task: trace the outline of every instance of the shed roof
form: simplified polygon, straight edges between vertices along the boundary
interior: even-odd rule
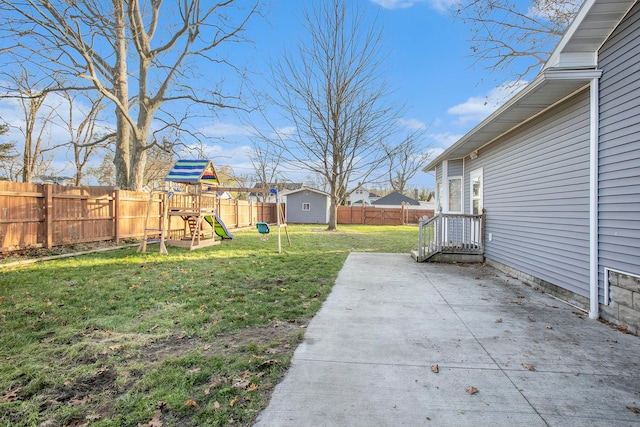
[[[220,184],[217,173],[211,160],[178,160],[164,180],[168,181],[192,184],[201,183]]]
[[[406,204],[418,206],[420,205],[419,201],[415,200],[396,191],[394,191],[372,203],[375,205],[400,205],[404,203]]]
[[[327,197],[331,196],[329,194],[323,191],[316,189],[304,186],[297,189],[289,190],[282,191],[280,194],[282,196],[286,196],[297,193],[305,191],[310,191]]]

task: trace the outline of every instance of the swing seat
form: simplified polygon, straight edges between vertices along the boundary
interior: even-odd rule
[[[270,231],[268,223],[264,222],[257,222],[256,225],[257,229],[260,234],[269,234]]]

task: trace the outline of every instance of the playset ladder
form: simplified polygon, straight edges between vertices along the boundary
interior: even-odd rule
[[[168,253],[165,243],[165,229],[167,221],[168,207],[168,197],[164,196],[168,193],[164,192],[153,191],[149,193],[149,198],[147,203],[143,237],[137,251],[141,253],[146,253],[147,243],[159,243],[160,245],[159,250],[161,254],[167,255]],[[149,228],[149,222],[152,216],[150,215],[154,197],[156,194],[162,194],[162,212],[163,212],[161,220],[160,228]],[[149,238],[150,233],[155,236],[159,233],[161,238]]]

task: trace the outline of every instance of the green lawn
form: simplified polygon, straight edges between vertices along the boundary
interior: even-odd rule
[[[268,403],[270,393],[287,369],[291,355],[302,338],[307,324],[320,307],[350,251],[363,251],[408,253],[417,245],[417,227],[341,226],[339,232],[327,232],[320,226],[288,226],[293,246],[287,247],[283,232],[283,254],[277,254],[277,234],[273,228],[268,241],[262,241],[256,230],[236,231],[235,240],[195,251],[169,247],[169,256],[159,255],[157,245],[151,245],[146,254],[137,254],[134,247],[0,270],[0,426],[194,426],[251,425],[260,410]]]

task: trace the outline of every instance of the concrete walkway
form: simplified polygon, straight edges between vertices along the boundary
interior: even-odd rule
[[[295,352],[290,370],[276,389],[269,405],[258,417],[257,427],[391,426],[640,426],[640,414],[633,413],[633,408],[640,408],[640,338],[622,333],[587,317],[578,310],[502,275],[490,267],[415,263],[409,255],[354,253],[349,256],[328,299],[308,327],[304,341]],[[432,371],[432,365],[438,365],[438,374]]]

